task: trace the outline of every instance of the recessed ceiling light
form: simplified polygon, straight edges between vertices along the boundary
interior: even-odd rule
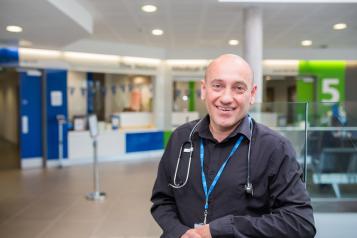
[[[159,29],[154,29],[153,31],[152,29],[152,34],[156,36],[164,35],[162,34],[164,33],[163,30]]]
[[[311,46],[312,45],[312,41],[310,40],[303,40],[302,42],[301,40],[301,45],[304,46]]]
[[[6,30],[10,32],[14,32],[16,33],[21,32],[23,31],[22,27],[13,25],[10,25],[6,27]]]
[[[235,46],[239,44],[239,41],[234,39],[230,40],[229,40],[228,44],[229,42],[229,45]]]
[[[142,11],[150,13],[153,12],[157,11],[157,7],[153,5],[143,5],[141,9],[142,9]]]
[[[347,24],[343,23],[337,23],[339,24],[335,24],[333,27],[334,30],[341,30],[347,28]]]

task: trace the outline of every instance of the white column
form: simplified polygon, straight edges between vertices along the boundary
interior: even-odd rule
[[[262,102],[263,96],[262,98],[263,88],[263,68],[262,64],[263,58],[263,37],[262,14],[262,10],[258,7],[248,7],[244,9],[244,45],[243,49],[244,57],[251,66],[253,70],[254,74],[254,80],[258,87],[256,98],[256,102]]]
[[[172,102],[173,95],[172,82],[166,62],[162,62],[159,67],[159,71],[154,81],[154,114],[155,126],[160,130],[171,130]]]

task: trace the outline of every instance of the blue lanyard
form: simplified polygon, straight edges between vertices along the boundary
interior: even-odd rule
[[[207,185],[206,178],[204,172],[204,150],[203,139],[201,139],[200,146],[200,153],[201,171],[202,183],[205,195],[205,201],[204,210],[205,208],[204,215],[204,220],[203,224],[206,224],[206,221],[208,209],[208,199],[210,195],[214,189],[227,163],[234,153],[235,153],[243,139],[243,134],[237,141],[231,151],[227,158],[220,168],[214,179],[207,192]]]

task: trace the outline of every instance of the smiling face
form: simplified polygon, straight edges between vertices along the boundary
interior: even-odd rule
[[[246,116],[250,107],[254,102],[255,95],[257,86],[253,84],[253,74],[249,65],[241,58],[235,55],[223,55],[215,60],[208,66],[205,79],[201,83],[201,97],[205,102],[208,113],[210,116],[210,127],[216,132],[230,132],[239,124],[240,120]]]

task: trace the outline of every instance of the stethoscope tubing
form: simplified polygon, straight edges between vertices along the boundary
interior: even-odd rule
[[[183,143],[180,148],[179,155],[177,159],[177,161],[173,180],[173,184],[169,183],[169,187],[170,186],[175,189],[179,189],[184,187],[187,183],[189,178],[192,156],[194,149],[192,141],[192,135],[196,129],[203,119],[200,119],[195,125],[192,129],[189,135],[189,140]],[[177,176],[178,170],[181,160],[182,155],[184,148],[187,143],[189,144],[190,148],[189,147],[190,152],[187,171],[185,180],[181,185],[180,182],[175,181],[177,180]],[[250,129],[250,135],[248,147],[247,162],[247,178],[245,187],[245,191],[252,196],[253,196],[253,188],[252,184],[250,180],[250,174],[251,172],[250,163],[251,147],[253,131],[253,122],[250,116],[248,114]]]

